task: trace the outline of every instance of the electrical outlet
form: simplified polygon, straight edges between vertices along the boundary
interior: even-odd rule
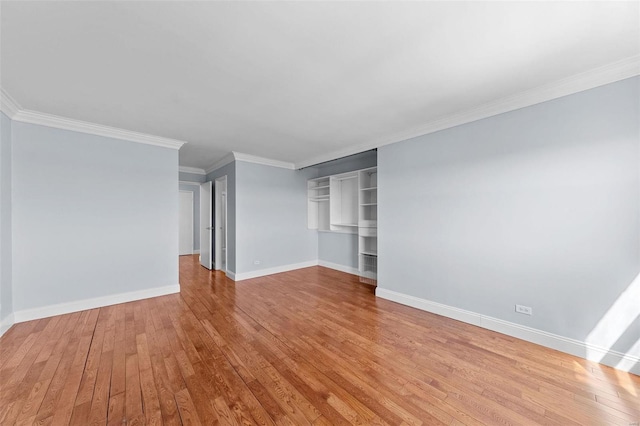
[[[527,306],[515,304],[515,311],[522,314],[528,315],[532,315],[532,308]]]
[[[254,260],[254,265],[260,265],[261,263],[261,261],[259,260]]]

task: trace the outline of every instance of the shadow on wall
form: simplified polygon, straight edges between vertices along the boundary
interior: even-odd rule
[[[587,348],[586,359],[613,366],[624,371],[637,371],[640,363],[640,273],[612,305],[586,338]],[[625,357],[616,363],[621,354]]]

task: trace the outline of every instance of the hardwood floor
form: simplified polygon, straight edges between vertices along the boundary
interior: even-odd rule
[[[196,256],[180,257],[181,293],[18,324],[12,327],[0,340],[0,424],[108,425],[161,424],[287,424],[291,425],[382,424],[554,424],[558,425],[601,424],[637,425],[640,420],[640,377],[486,330],[375,298],[372,287],[360,283],[352,275],[316,267],[235,283],[198,265]]]

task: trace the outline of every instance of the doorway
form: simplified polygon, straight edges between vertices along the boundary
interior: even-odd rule
[[[212,208],[212,181],[208,181],[200,184],[200,261],[201,265],[208,269],[212,269],[212,235],[213,231]]]
[[[226,175],[215,180],[215,203],[215,225],[216,229],[215,236],[215,256],[214,265],[216,270],[221,270],[226,273],[227,271],[227,177]]]
[[[193,218],[193,193],[190,191],[179,190],[179,255],[189,255],[193,254],[194,239]]]

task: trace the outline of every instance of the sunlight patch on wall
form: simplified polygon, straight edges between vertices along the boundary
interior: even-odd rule
[[[629,371],[636,361],[629,359],[622,359],[616,366],[619,370]],[[637,336],[637,339],[634,345],[627,351],[627,355],[630,355],[634,357],[640,357],[640,336]],[[640,307],[640,298],[638,301]]]
[[[613,346],[632,324],[636,319],[640,313],[640,273],[622,294],[618,298],[586,338],[586,344],[610,350]],[[607,355],[588,347],[586,358],[593,361],[600,362]],[[636,342],[625,354],[636,357],[640,356],[640,337],[639,335]],[[624,359],[620,364],[625,363]]]

